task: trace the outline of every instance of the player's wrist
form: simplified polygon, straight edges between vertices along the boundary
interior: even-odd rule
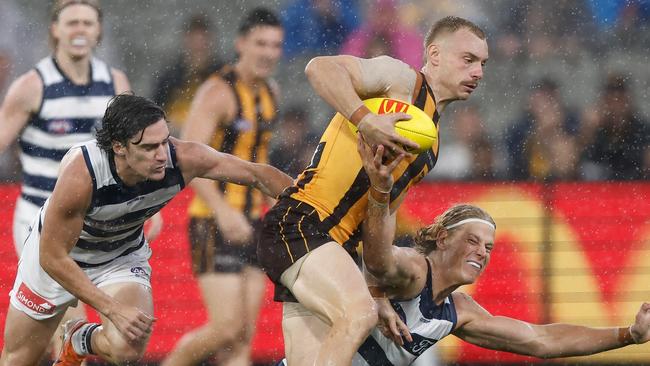
[[[634,344],[639,344],[643,343],[642,341],[643,335],[642,333],[635,330],[635,323],[628,328],[631,337],[634,342]]]
[[[378,189],[372,184],[368,193],[368,197],[369,203],[377,206],[384,207],[388,207],[390,200],[390,190],[383,191]]]
[[[370,109],[366,106],[362,104],[351,114],[348,120],[353,124],[360,130],[361,128],[361,122],[368,119],[366,117],[371,113]]]
[[[634,326],[630,326],[628,327],[621,327],[617,329],[619,343],[623,346],[625,346],[633,344],[637,344],[639,343],[635,337],[634,338],[632,327]]]

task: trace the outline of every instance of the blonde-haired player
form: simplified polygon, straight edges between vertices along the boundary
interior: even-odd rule
[[[489,264],[495,241],[496,224],[489,214],[477,206],[466,204],[454,205],[435,219],[433,223],[420,229],[415,239],[415,248],[393,246],[396,215],[389,210],[390,197],[388,193],[394,184],[393,170],[401,158],[389,163],[382,161],[383,145],[374,152],[360,139],[358,148],[371,183],[376,189],[368,193],[367,217],[364,223],[364,242],[363,259],[372,291],[379,305],[382,322],[361,345],[354,359],[354,366],[394,365],[399,366],[409,365],[441,339],[452,334],[468,342],[485,348],[544,358],[551,358],[589,355],[634,344],[646,343],[650,338],[650,303],[643,303],[632,326],[609,328],[593,328],[569,324],[533,324],[507,317],[491,315],[468,295],[456,290],[463,285],[475,283]],[[323,331],[322,326],[311,330],[316,333]]]
[[[488,48],[484,32],[473,23],[459,17],[446,17],[435,23],[425,40],[425,64],[419,72],[400,61],[387,56],[365,59],[348,56],[317,57],[307,65],[306,74],[317,93],[339,112],[331,121],[323,135],[310,164],[298,178],[296,184],[284,191],[278,202],[266,215],[257,253],[260,263],[276,286],[276,299],[284,302],[283,327],[287,359],[290,365],[349,365],[357,349],[377,322],[377,312],[363,277],[352,257],[361,239],[361,222],[366,218],[367,192],[372,189],[356,149],[356,137],[348,127],[348,120],[357,125],[361,134],[370,145],[385,145],[392,156],[404,152],[404,147],[419,147],[395,132],[394,123],[407,117],[401,113],[379,115],[372,113],[363,104],[362,99],[384,96],[410,102],[427,113],[437,126],[440,112],[452,101],[467,99],[483,78],[483,67],[488,57]],[[406,156],[393,172],[396,182],[390,194],[391,208],[396,210],[411,185],[421,180],[436,164],[438,149],[436,145],[424,153]],[[305,337],[322,322],[328,326],[314,337]]]

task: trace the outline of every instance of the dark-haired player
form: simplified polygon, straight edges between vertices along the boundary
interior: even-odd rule
[[[218,352],[221,365],[250,365],[250,345],[265,286],[265,277],[257,265],[255,239],[258,235],[263,195],[248,187],[197,179],[192,185],[196,195],[189,207],[190,220],[189,229],[194,273],[197,277],[208,314],[208,322],[184,335],[162,365],[193,365]],[[183,133],[183,139],[205,143],[222,152],[229,153],[248,161],[263,163],[268,162],[269,141],[277,119],[277,86],[270,78],[280,59],[282,51],[283,29],[276,14],[266,8],[255,8],[246,14],[241,22],[235,42],[238,57],[236,63],[226,66],[207,80],[199,89],[194,99]]]
[[[34,229],[27,238],[11,294],[5,327],[5,342],[0,361],[1,366],[36,364],[66,309],[80,300],[100,312],[101,324],[73,320],[66,323],[64,345],[56,365],[61,366],[79,365],[87,354],[95,354],[112,363],[132,363],[139,359],[145,350],[154,322],[150,277],[151,269],[148,263],[151,251],[143,232],[143,223],[165,206],[186,184],[198,177],[253,186],[270,196],[275,196],[291,183],[291,178],[270,166],[247,162],[231,155],[220,153],[203,144],[183,141],[170,137],[164,112],[159,106],[144,98],[124,94],[115,97],[107,108],[97,138],[72,148],[63,159],[58,180],[53,192],[39,212],[33,223]]]

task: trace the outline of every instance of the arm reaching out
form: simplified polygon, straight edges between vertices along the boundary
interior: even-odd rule
[[[459,324],[453,333],[464,340],[476,345],[487,348],[543,358],[563,357],[589,355],[623,347],[631,344],[647,342],[650,338],[650,304],[644,303],[637,314],[635,323],[631,327],[613,328],[594,328],[569,324],[555,324],[537,325],[511,318],[500,316],[494,316],[489,313],[468,296],[461,293],[454,293],[454,300],[459,316]]]
[[[284,173],[270,165],[248,162],[232,155],[219,152],[204,144],[179,140],[171,138],[171,142],[177,147],[177,155],[186,183],[195,178],[204,178],[243,185],[250,186],[258,189],[266,195],[275,198],[287,187],[293,183],[293,179]]]

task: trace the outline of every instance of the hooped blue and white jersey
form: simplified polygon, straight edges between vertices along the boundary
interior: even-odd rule
[[[52,56],[41,59],[35,68],[43,83],[43,94],[39,111],[31,117],[21,134],[19,142],[21,150],[20,158],[23,171],[21,198],[40,207],[50,195],[54,188],[61,159],[71,147],[94,138],[94,134],[100,123],[109,101],[116,93],[110,69],[104,62],[95,58],[91,58],[91,79],[87,85],[76,85],[65,76]]]
[[[391,300],[392,307],[405,323],[411,332],[413,341],[406,343],[401,347],[385,336],[376,327],[359,349],[353,360],[353,366],[403,366],[410,365],[418,357],[437,342],[451,333],[457,323],[457,316],[455,306],[451,295],[448,296],[442,304],[438,305],[433,301],[432,286],[431,265],[427,259],[428,272],[426,285],[419,295],[411,300],[401,301]]]
[[[83,229],[77,242],[69,254],[81,268],[89,268],[107,264],[115,259],[131,253],[143,247],[146,243],[143,230],[144,222],[163,208],[185,185],[181,170],[177,163],[176,154],[173,144],[168,143],[168,157],[164,179],[157,181],[144,181],[132,186],[125,185],[117,174],[113,157],[98,147],[96,139],[74,147],[82,150],[83,156],[93,182],[92,201],[84,219]],[[40,221],[38,229],[40,233],[49,202],[49,198],[39,212]]]

